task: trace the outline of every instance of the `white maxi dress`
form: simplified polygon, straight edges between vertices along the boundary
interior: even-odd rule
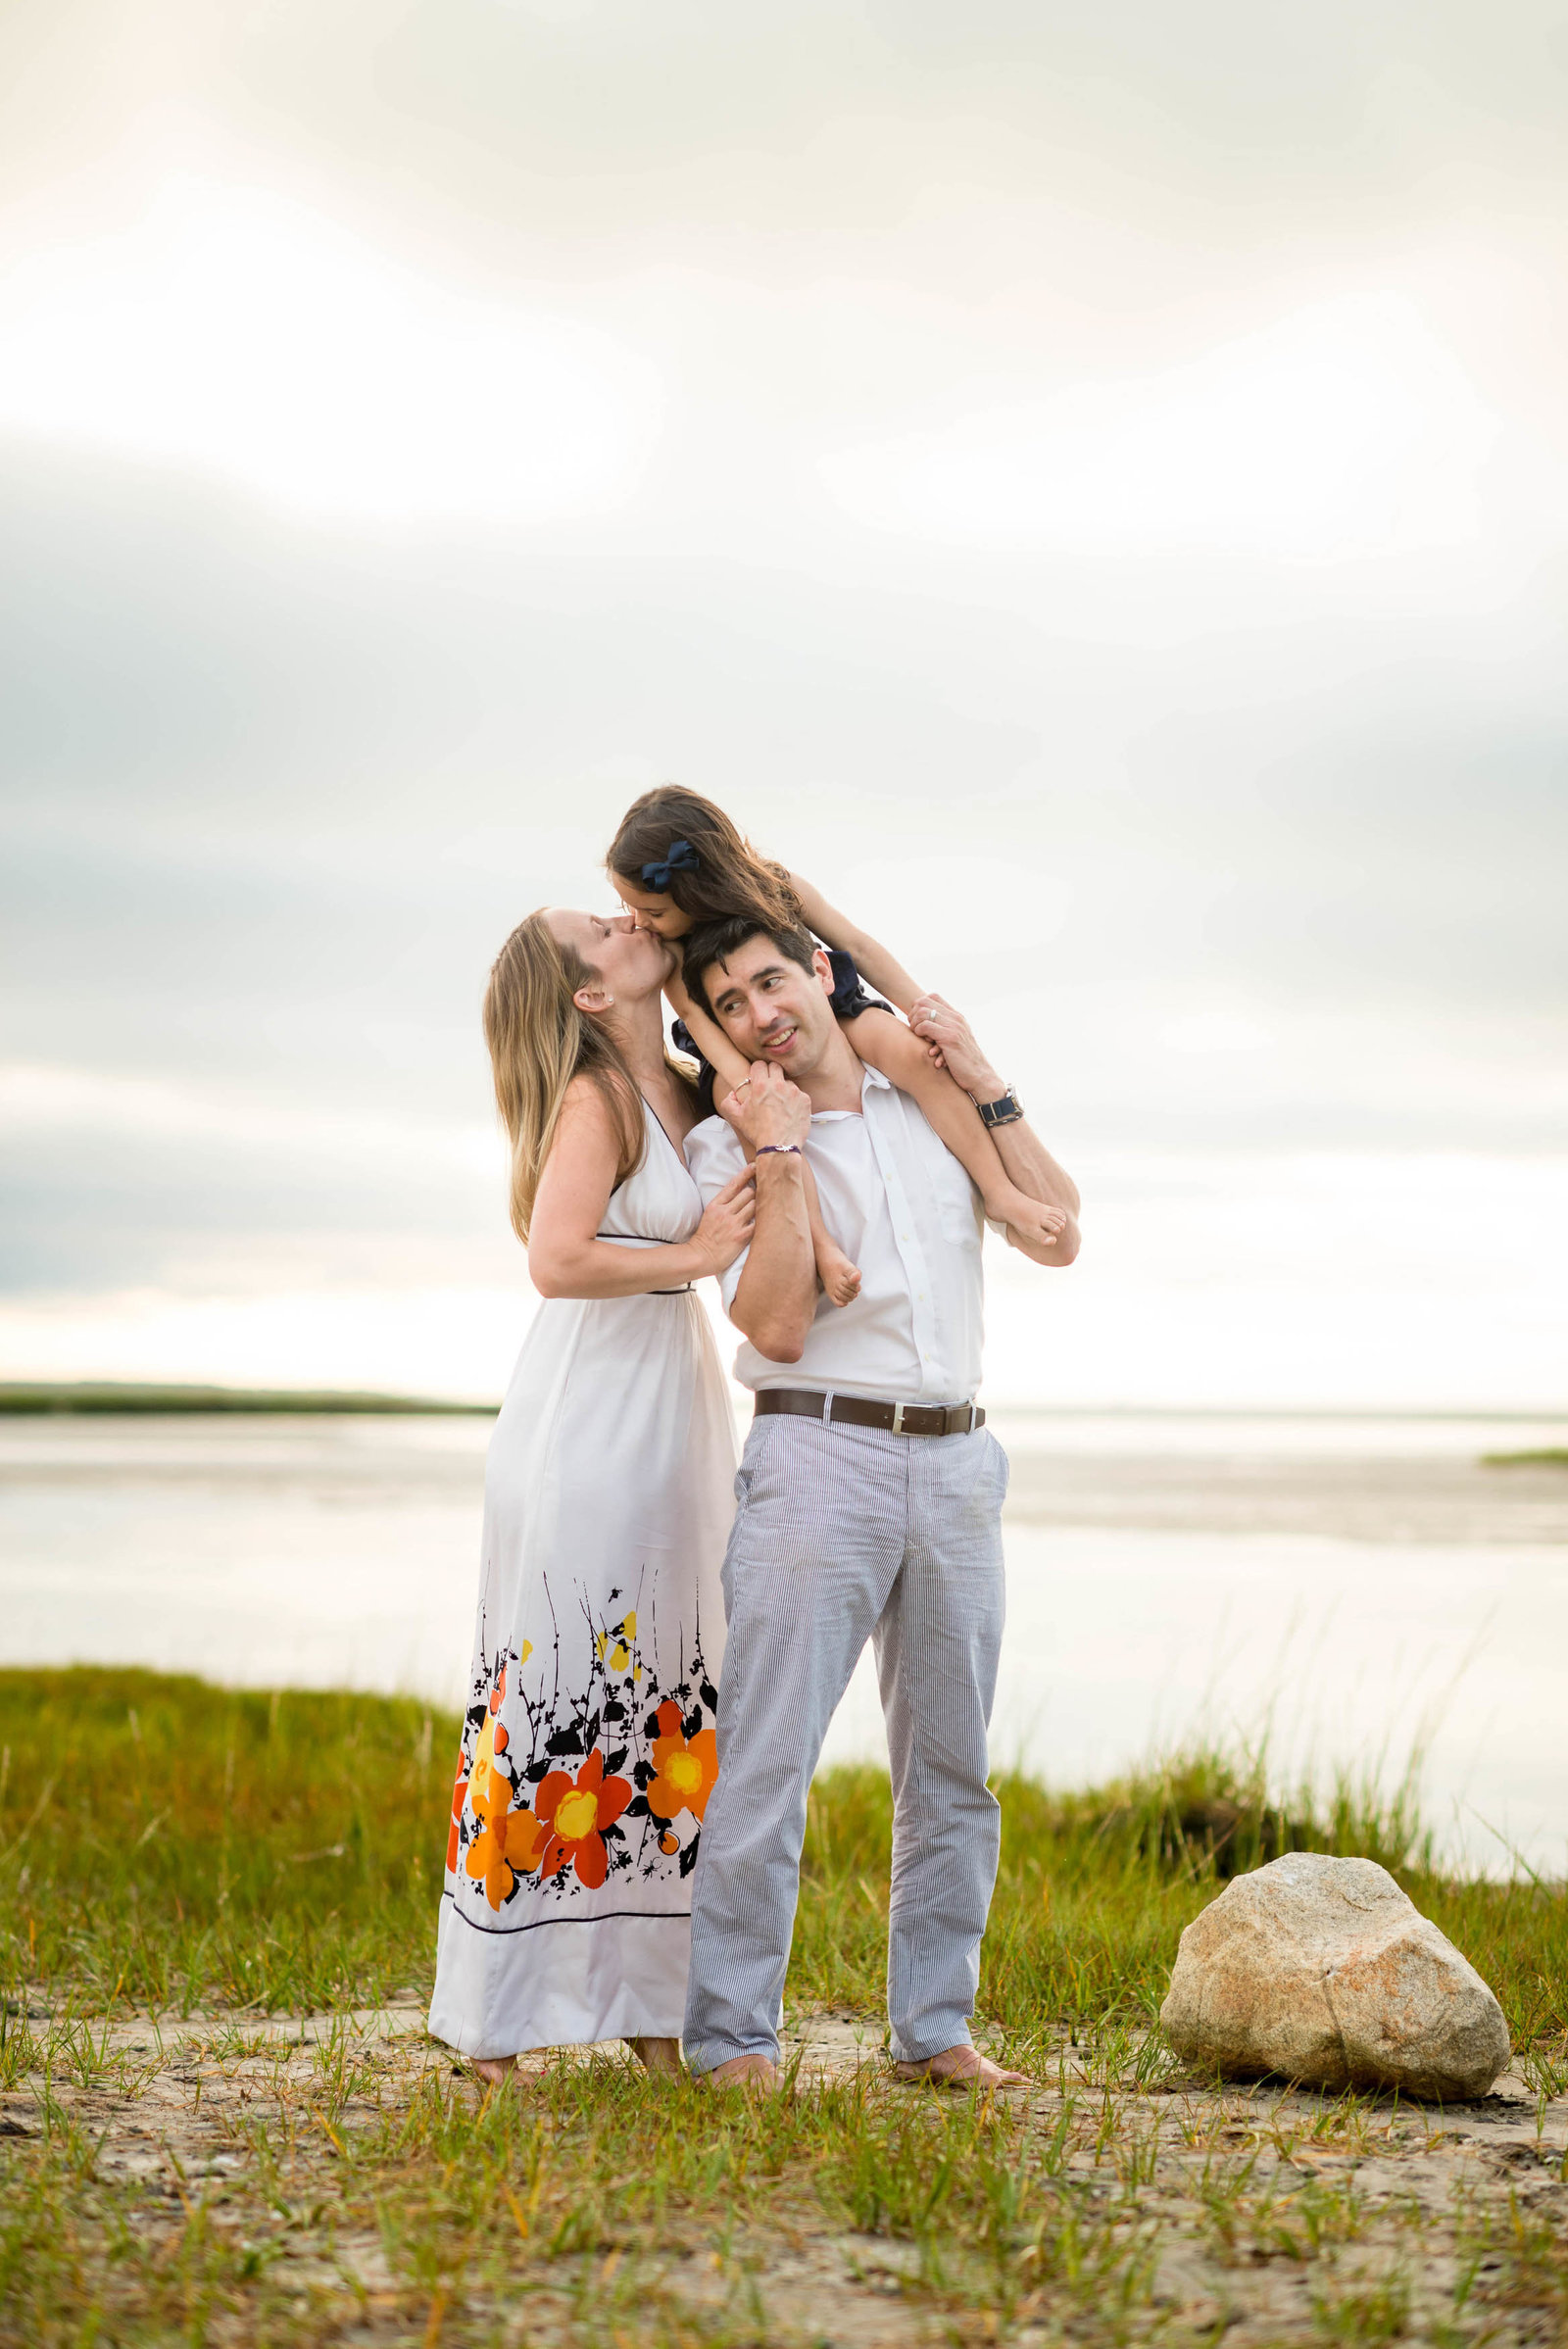
[[[452,1806],[430,2031],[470,2057],[500,2057],[541,2046],[681,2032],[688,1971],[692,1874],[715,1768],[714,1720],[724,1626],[719,1571],[734,1508],[735,1438],[727,1389],[710,1320],[690,1286],[673,1294],[541,1303],[514,1369],[488,1449],[479,1599],[468,1699]],[[690,1238],[703,1204],[684,1161],[646,1102],[643,1162],[612,1195],[600,1235],[631,1248]]]

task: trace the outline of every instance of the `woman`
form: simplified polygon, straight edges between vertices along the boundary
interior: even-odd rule
[[[733,1511],[734,1432],[715,1342],[692,1284],[728,1266],[749,1243],[754,1213],[748,1178],[738,1178],[704,1212],[680,1147],[697,1114],[691,1086],[664,1053],[661,1001],[673,951],[630,920],[545,908],[510,936],[491,972],[483,1020],[512,1154],[511,1212],[543,1302],[520,1353],[487,1453],[481,1584],[468,1705],[454,1791],[430,2029],[495,2081],[530,2047],[627,2038],[650,2070],[676,2071],[689,1950],[690,1879],[715,1764],[713,1720],[724,1618],[717,1575]]]

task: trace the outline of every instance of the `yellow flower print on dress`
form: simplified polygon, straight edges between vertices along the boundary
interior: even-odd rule
[[[620,1623],[599,1633],[595,1639],[596,1652],[610,1673],[620,1674],[626,1671],[633,1661],[631,1643],[636,1638],[636,1612],[631,1609]]]

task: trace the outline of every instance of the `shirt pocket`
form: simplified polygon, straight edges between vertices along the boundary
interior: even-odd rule
[[[935,1170],[933,1182],[939,1227],[945,1240],[959,1245],[979,1246],[981,1231],[981,1202],[979,1195],[966,1171],[956,1159],[944,1151],[946,1163]]]

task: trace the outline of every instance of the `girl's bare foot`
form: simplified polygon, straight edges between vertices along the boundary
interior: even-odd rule
[[[494,2087],[502,2085],[514,2071],[516,2062],[515,2055],[498,2059],[470,2059],[470,2068],[476,2077],[487,2085]]]
[[[1058,1239],[1065,1228],[1066,1218],[1063,1212],[1032,1199],[1013,1186],[1007,1186],[985,1197],[985,1212],[993,1222],[1001,1222],[1017,1231],[1021,1237],[1038,1245],[1048,1245]]]
[[[683,2073],[679,2042],[675,2037],[634,2036],[626,2042],[647,2071],[652,2075],[680,2078]]]
[[[831,1301],[840,1308],[853,1302],[859,1293],[862,1277],[859,1269],[833,1244],[829,1243],[818,1251],[816,1265],[818,1276]]]

